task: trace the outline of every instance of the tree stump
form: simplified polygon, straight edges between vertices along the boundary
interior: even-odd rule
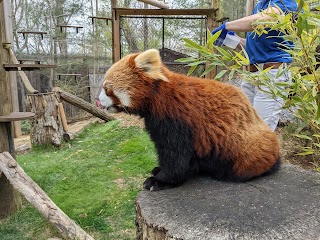
[[[320,174],[303,170],[298,167],[290,165],[284,165],[279,172],[273,175],[264,177],[245,183],[220,182],[209,178],[197,178],[189,181],[180,187],[156,192],[143,191],[139,193],[136,203],[136,214],[137,240],[187,240],[230,239],[262,240],[273,239],[294,239],[299,240],[311,239],[320,239]]]
[[[29,94],[26,98],[26,105],[27,111],[33,112],[36,114],[35,118],[30,121],[30,134],[31,144],[34,145],[51,144],[55,146],[61,145],[63,133],[63,128],[58,108],[58,101],[55,93],[51,93]]]

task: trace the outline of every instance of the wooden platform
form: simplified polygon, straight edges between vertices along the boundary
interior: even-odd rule
[[[117,14],[122,15],[120,16],[129,15],[159,15],[157,16],[162,15],[166,16],[171,15],[189,15],[187,16],[194,15],[198,15],[209,16],[218,11],[218,9],[217,8],[197,9],[139,9],[119,8],[114,8]]]
[[[112,19],[112,18],[105,17],[93,16],[91,16],[87,17],[92,19],[92,24],[93,24],[95,19],[100,20],[105,20],[107,25],[108,25],[108,22],[113,20]]]
[[[18,71],[22,70],[23,71],[29,71],[36,70],[44,68],[56,68],[57,66],[57,65],[39,64],[3,64],[4,67],[6,71]]]
[[[42,41],[44,37],[44,34],[49,34],[47,32],[41,31],[19,31],[17,32],[23,34],[23,38],[25,39],[25,35],[28,34],[36,34],[41,35]]]
[[[63,32],[63,28],[75,28],[76,29],[76,33],[79,33],[79,29],[85,28],[83,26],[73,25],[57,25],[57,27],[59,27],[61,32]]]
[[[13,112],[12,114],[0,116],[0,122],[7,122],[18,121],[23,120],[30,119],[34,118],[35,114],[36,113],[28,112]]]

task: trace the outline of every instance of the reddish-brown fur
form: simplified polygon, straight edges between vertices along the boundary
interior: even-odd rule
[[[123,72],[121,79],[112,75],[114,72],[107,74],[105,80],[104,87],[106,83],[112,83],[113,89],[119,88],[128,92],[131,98],[131,105],[127,108],[134,112],[134,111],[146,105],[154,115],[160,118],[168,118],[181,120],[187,124],[193,130],[194,136],[193,142],[195,151],[200,158],[209,155],[214,145],[214,149],[217,155],[221,156],[225,159],[233,159],[234,162],[233,169],[236,175],[250,178],[261,175],[269,170],[279,158],[279,145],[277,137],[256,113],[245,96],[237,87],[216,81],[187,76],[169,71],[165,66],[161,66],[160,71],[169,81],[153,79],[145,74],[145,69],[137,68],[135,61],[137,54],[130,55],[119,65]]]

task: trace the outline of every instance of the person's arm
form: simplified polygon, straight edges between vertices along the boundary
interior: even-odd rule
[[[245,32],[252,31],[254,28],[252,23],[257,20],[265,20],[272,19],[272,17],[268,15],[268,13],[272,13],[279,14],[281,13],[279,9],[274,7],[270,7],[260,13],[255,14],[245,17],[232,21],[226,23],[226,30],[230,31],[239,32]]]

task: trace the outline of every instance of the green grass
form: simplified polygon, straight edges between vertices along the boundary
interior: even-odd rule
[[[137,127],[121,128],[116,120],[105,124],[97,123],[88,128],[79,136],[71,142],[62,146],[58,149],[51,147],[37,148],[27,154],[18,156],[17,161],[25,171],[50,197],[66,214],[74,220],[85,230],[97,239],[135,239],[135,228],[134,221],[135,217],[134,202],[138,193],[142,188],[142,184],[144,179],[155,165],[156,156],[154,146],[147,134],[143,129]],[[21,210],[2,221],[0,225],[0,239],[9,240],[45,239],[59,235],[35,209],[29,203],[25,202]]]

